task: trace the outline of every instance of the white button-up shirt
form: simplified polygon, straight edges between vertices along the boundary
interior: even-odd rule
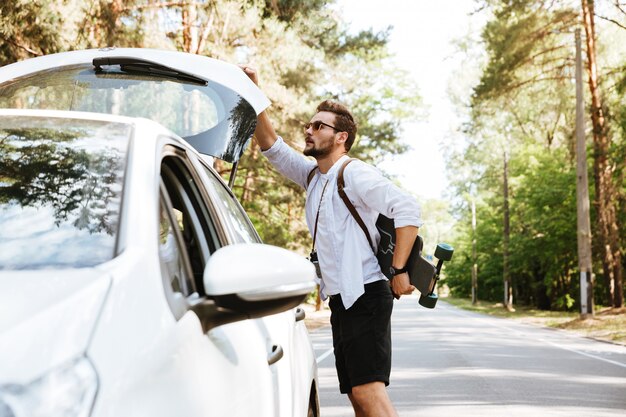
[[[307,188],[307,176],[318,164],[293,149],[280,138],[263,153],[279,172],[304,188],[307,192],[305,209],[307,225],[313,237],[316,216],[319,206],[319,218],[317,228],[316,246],[322,277],[320,284],[321,294],[324,300],[330,295],[340,294],[345,308],[349,309],[364,292],[364,284],[386,279],[381,271],[374,253],[363,231],[349,211],[337,190],[337,175],[341,166],[350,157],[342,156],[325,175],[318,170]],[[356,159],[344,169],[345,192],[366,225],[373,242],[377,245],[380,237],[375,225],[379,212],[394,220],[396,228],[406,226],[414,226],[418,227],[422,225],[420,207],[414,198],[387,179],[376,168]],[[327,181],[326,189],[322,199],[322,192]]]

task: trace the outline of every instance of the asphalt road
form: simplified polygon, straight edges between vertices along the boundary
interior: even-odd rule
[[[532,326],[464,311],[440,301],[434,310],[428,310],[418,305],[416,296],[404,297],[395,304],[392,318],[393,364],[389,394],[400,416],[508,416],[555,416],[580,417],[626,416],[626,347],[595,341],[560,331]],[[347,396],[340,394],[334,364],[330,326],[325,326],[310,333],[318,360],[319,372],[321,415],[325,417],[353,415]]]

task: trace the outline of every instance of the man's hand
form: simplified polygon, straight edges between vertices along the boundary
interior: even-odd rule
[[[410,282],[409,277],[407,272],[394,276],[391,282],[392,291],[397,298],[400,298],[401,295],[407,295],[412,293],[416,289]]]
[[[240,67],[249,78],[258,86],[258,76],[256,70],[250,66],[240,65]]]
[[[265,110],[258,115],[258,120],[254,136],[262,151],[269,149],[274,144],[277,139],[277,135]],[[258,86],[258,78],[257,71],[252,67],[244,65],[240,65],[240,67],[249,78]]]

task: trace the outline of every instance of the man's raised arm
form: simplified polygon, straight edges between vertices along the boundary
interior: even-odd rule
[[[264,151],[272,147],[278,137],[273,127],[266,110],[259,114],[256,128],[254,136],[262,151]],[[247,66],[241,66],[242,69],[247,76],[258,86],[258,77],[255,69]]]

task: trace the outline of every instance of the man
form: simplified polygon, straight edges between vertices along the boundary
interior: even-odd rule
[[[410,284],[408,275],[404,270],[408,257],[421,225],[420,210],[415,200],[381,175],[376,169],[360,161],[353,161],[344,168],[345,191],[363,220],[375,243],[379,237],[375,224],[379,212],[394,219],[396,227],[396,245],[393,257],[393,267],[398,273],[391,281],[391,286],[381,271],[374,253],[363,230],[359,226],[337,191],[337,174],[343,163],[349,158],[347,154],[354,141],[357,127],[349,110],[340,104],[326,100],[319,105],[316,113],[305,127],[306,144],[303,151],[304,155],[313,157],[315,161],[305,158],[286,144],[276,133],[266,112],[259,115],[255,136],[262,151],[278,171],[307,190],[306,219],[313,238],[313,253],[317,254],[321,271],[320,286],[322,298],[330,297],[331,319],[335,360],[341,392],[348,395],[357,416],[398,416],[386,392],[391,368],[391,344],[390,321],[394,295],[410,294],[415,288]],[[258,85],[256,72],[249,67],[241,68]]]

